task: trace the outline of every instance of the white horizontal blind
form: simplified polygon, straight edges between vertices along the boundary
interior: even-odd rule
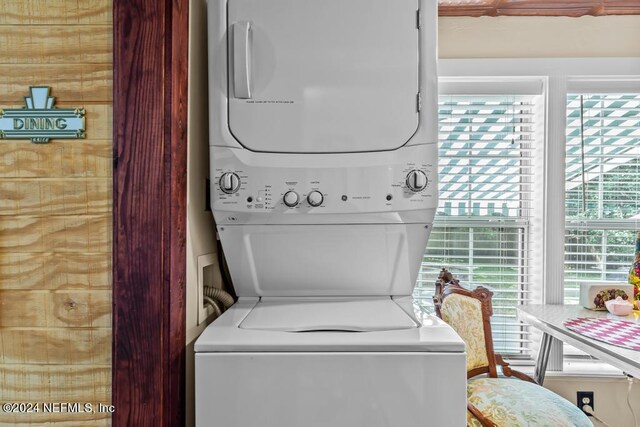
[[[533,151],[537,146],[535,139],[536,113],[535,96],[477,95],[440,96],[439,113],[440,134],[439,139],[439,208],[420,272],[415,294],[417,298],[431,298],[435,281],[441,268],[446,267],[467,287],[485,286],[494,292],[492,326],[496,351],[512,355],[527,355],[529,348],[528,327],[516,320],[516,306],[529,298],[531,258],[530,253],[530,226],[533,184]]]
[[[629,269],[632,263],[635,237],[640,221],[640,93],[611,94],[568,94],[567,106],[566,182],[565,187],[566,209],[565,252],[565,302],[570,304],[579,302],[579,287],[581,283],[596,282],[626,282]],[[581,137],[581,95],[582,102],[584,138]]]

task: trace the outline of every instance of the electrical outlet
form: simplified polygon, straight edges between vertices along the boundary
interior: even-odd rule
[[[583,412],[589,416],[592,416],[583,410],[584,406],[590,406],[592,411],[596,410],[595,409],[594,404],[594,392],[590,391],[577,391],[577,405]]]

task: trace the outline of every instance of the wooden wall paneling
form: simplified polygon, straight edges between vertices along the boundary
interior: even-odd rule
[[[0,64],[0,103],[15,108],[23,104],[29,84],[46,84],[53,87],[52,96],[56,97],[56,101],[62,101],[80,106],[88,102],[101,103],[110,103],[112,98],[112,64]]]
[[[0,178],[46,178],[52,176],[66,178],[103,177],[106,181],[111,182],[113,164],[112,141],[108,139],[97,140],[92,139],[81,141],[76,141],[70,144],[53,144],[43,145],[27,144],[23,141],[4,140],[0,146]],[[89,126],[93,125],[92,117],[88,113],[86,120]],[[96,124],[98,132],[103,125]],[[110,133],[110,129],[105,129],[104,133]]]
[[[84,413],[40,413],[34,414],[0,414],[0,425],[13,427],[22,426],[40,426],[71,427],[109,427],[112,425],[111,420],[111,415],[107,413],[96,413],[92,414]]]
[[[29,26],[19,25],[2,25],[0,29],[0,45],[3,46],[2,57],[2,64],[43,64],[72,64],[76,63],[111,64],[112,54],[112,30],[111,25],[76,25],[72,26],[66,25]],[[82,45],[87,47],[82,49]]]
[[[14,24],[25,25],[41,25],[45,24],[54,25],[110,25],[112,21],[112,0],[82,0],[78,1],[62,0],[2,0],[3,9],[0,15],[0,25],[10,25]]]
[[[110,388],[110,367],[39,365],[16,366],[12,365],[1,365],[0,369],[3,377],[3,386],[0,390],[0,400],[5,402],[18,401],[27,402],[42,399],[49,402],[79,402],[93,398],[97,402],[104,402],[109,400]],[[60,383],[68,387],[59,387]]]
[[[111,201],[111,183],[104,178],[94,178],[45,180],[38,178],[28,178],[10,179],[4,178],[0,183],[0,197],[3,201],[2,215],[87,215],[105,213],[110,213]]]
[[[112,301],[111,290],[67,290],[63,291],[1,290],[0,295],[2,305],[0,313],[0,328],[61,328],[65,327],[76,328],[80,327],[91,328],[109,328],[112,322],[111,311],[111,305]]]
[[[110,402],[111,369],[109,366],[47,365],[38,365],[32,364],[22,365],[2,364],[0,368],[0,377],[3,381],[0,391],[0,402]],[[10,426],[25,425],[48,425],[85,427],[89,425],[94,426],[111,426],[111,416],[107,413],[46,413],[41,410],[39,413],[23,414],[0,412],[0,425]]]
[[[19,253],[2,253],[0,257],[0,290],[27,290],[48,289],[52,290],[75,289],[111,289],[111,266],[110,253],[91,253],[83,252],[79,253],[31,252],[21,252]]]
[[[0,343],[0,364],[41,364],[70,365],[102,365],[109,366],[111,362],[111,344],[112,336],[110,327],[89,329],[85,328],[55,328],[47,329],[19,327],[4,329]]]
[[[83,215],[43,217],[35,216],[0,216],[0,228],[3,232],[0,241],[0,253],[6,252],[10,253],[21,252],[54,252],[61,253],[70,252],[75,253],[96,252],[109,253],[110,246],[111,215]]]
[[[50,85],[58,107],[85,107],[87,138],[83,140],[53,140],[47,144],[33,144],[29,141],[2,140],[0,144],[0,380],[0,402],[74,402],[111,403],[112,289],[111,284],[112,186],[112,0],[0,0],[0,45],[4,46],[0,60],[0,108],[21,108],[30,85]],[[0,425],[18,425],[111,426],[111,413],[44,413],[35,414],[0,414]]]
[[[186,160],[186,140],[188,0],[114,0],[114,209],[113,266],[114,293],[113,402],[117,409],[112,422],[117,426],[178,426],[184,423],[185,282]]]

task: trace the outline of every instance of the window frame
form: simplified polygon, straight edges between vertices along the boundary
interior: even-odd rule
[[[607,176],[620,174],[621,163],[608,166],[606,162],[618,158],[637,159],[640,147],[614,144],[616,148],[629,147],[629,153],[606,153],[607,149],[615,149],[613,145],[602,144],[604,140],[610,140],[631,138],[635,140],[639,137],[613,133],[616,129],[605,128],[606,135],[589,135],[591,129],[600,129],[600,124],[590,125],[589,122],[596,122],[626,120],[637,122],[638,116],[622,117],[586,116],[584,127],[586,146],[584,155],[588,162],[586,175],[594,174],[597,179],[589,178],[586,181],[589,197],[597,192],[601,196],[597,200],[597,212],[596,217],[583,218],[566,203],[567,214],[565,224],[565,239],[572,233],[577,240],[574,247],[580,247],[579,239],[586,238],[584,233],[595,232],[592,237],[602,232],[600,245],[593,243],[601,252],[601,260],[586,260],[593,253],[585,248],[571,252],[565,251],[566,256],[571,253],[576,259],[571,260],[575,275],[585,274],[585,265],[591,265],[592,269],[588,274],[599,277],[587,280],[597,282],[603,281],[616,282],[627,281],[627,273],[633,259],[633,252],[625,252],[626,261],[613,261],[622,254],[615,252],[616,233],[621,231],[629,234],[631,249],[640,223],[640,219],[633,217],[620,218],[605,216],[604,210],[607,199],[612,201],[613,194],[606,191],[604,187]],[[617,82],[608,86],[600,81],[590,87],[583,82],[576,84],[570,79],[569,84],[567,102],[573,96],[573,111],[579,115],[579,98],[583,95],[595,96],[598,104],[585,108],[585,112],[611,110],[611,107],[602,107],[603,103],[621,102],[619,96],[634,92],[637,96],[630,102],[637,103],[640,99],[640,86],[633,91]],[[579,297],[579,283],[584,282],[585,278],[575,280],[570,291],[565,281],[565,302],[568,297],[576,301]],[[578,134],[568,138],[566,147],[579,148],[579,133],[580,126],[575,124],[580,118],[574,118],[573,130]],[[567,164],[580,156],[580,152],[573,152],[567,160]],[[597,154],[589,151],[595,147],[605,147],[605,152],[601,151]],[[595,164],[590,162],[595,158],[601,159],[597,163],[598,172],[593,172]],[[630,204],[630,199],[618,199],[618,203]],[[617,270],[604,267],[605,264],[620,266]],[[574,188],[582,188],[582,183],[574,181]],[[633,211],[638,215],[637,199]],[[565,191],[567,200],[570,200],[568,187]],[[624,126],[616,130],[635,129]],[[598,139],[598,144],[592,144],[588,141]],[[593,100],[586,98],[587,104]],[[633,168],[633,164],[624,163]],[[608,247],[613,249],[605,252]],[[612,275],[619,276],[613,279]],[[578,177],[583,176],[577,172]],[[632,191],[637,192],[637,187]],[[565,259],[565,264],[570,262]],[[607,95],[606,99],[601,95]]]
[[[530,241],[531,233],[533,185],[530,181],[534,151],[533,145],[543,144],[543,133],[540,128],[544,121],[543,79],[536,77],[517,78],[507,77],[489,78],[443,78],[440,85],[439,102],[439,121],[447,116],[440,113],[442,108],[447,109],[448,101],[462,102],[461,107],[453,107],[457,110],[464,109],[464,100],[475,101],[486,100],[490,105],[481,109],[490,108],[492,100],[511,100],[516,104],[524,100],[531,122],[523,125],[534,129],[523,131],[531,139],[520,141],[518,151],[523,157],[516,156],[508,159],[520,162],[518,168],[525,174],[520,176],[520,188],[526,187],[527,196],[519,200],[518,215],[503,217],[488,217],[470,213],[460,216],[437,216],[433,223],[434,231],[460,228],[479,229],[479,239],[483,238],[485,229],[506,230],[506,234],[518,237],[518,260],[516,266],[510,263],[506,267],[517,268],[519,272],[516,281],[520,284],[514,298],[529,301],[529,288],[532,281],[530,273],[531,261]],[[497,323],[494,328],[494,344],[501,342],[500,336],[515,334],[515,331],[500,331],[499,323],[509,330],[514,324],[519,325],[520,337],[505,337],[505,349],[501,350],[506,357],[531,360],[531,338],[531,329],[515,319],[509,320],[512,315],[505,312],[506,319],[501,322],[497,320],[499,313],[494,316]],[[416,293],[423,296],[430,294],[433,278],[428,283],[420,276],[421,289]],[[444,142],[440,137],[451,132],[464,134],[468,131],[439,130],[439,143]],[[430,277],[442,264],[431,264],[426,257]],[[480,159],[483,155],[474,152],[479,149],[472,144],[473,159]],[[500,300],[504,283],[499,286],[494,297]],[[481,257],[472,263],[481,269],[484,263]],[[461,125],[446,124],[444,128],[454,128]],[[450,267],[465,267],[457,264]],[[472,249],[473,244],[471,240],[468,243]],[[501,303],[495,302],[494,309]],[[430,256],[437,256],[429,251]],[[503,307],[508,312],[510,308]],[[474,275],[470,269],[469,274]],[[524,350],[519,347],[528,348]]]
[[[544,254],[537,261],[539,265],[537,280],[541,285],[532,287],[531,298],[533,303],[560,304],[564,303],[564,257],[565,219],[565,183],[566,110],[567,94],[574,90],[603,92],[612,91],[640,92],[640,58],[537,58],[493,59],[443,59],[439,61],[440,87],[455,82],[471,82],[480,80],[509,81],[540,79],[543,85],[543,103],[545,107],[545,119],[541,125],[543,146],[541,154],[543,161],[540,180],[542,189],[539,223],[540,230],[539,253]],[[555,340],[549,358],[548,369],[552,371],[562,371],[564,361],[562,343]]]

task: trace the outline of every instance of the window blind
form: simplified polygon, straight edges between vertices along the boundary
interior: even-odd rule
[[[594,282],[626,282],[628,271],[632,263],[635,237],[640,224],[640,93],[610,93],[606,94],[568,94],[567,101],[566,164],[565,183],[566,215],[565,244],[565,303],[576,304],[579,300],[579,288],[581,283]]]
[[[418,279],[415,294],[417,298],[430,299],[434,289],[433,285],[442,267],[446,267],[467,287],[485,286],[494,293],[492,326],[496,351],[513,356],[529,354],[529,328],[516,319],[516,306],[528,300],[530,295],[531,243],[531,220],[533,183],[533,152],[539,144],[535,139],[536,113],[536,96],[492,95],[453,95],[440,97],[439,108],[439,207]]]

